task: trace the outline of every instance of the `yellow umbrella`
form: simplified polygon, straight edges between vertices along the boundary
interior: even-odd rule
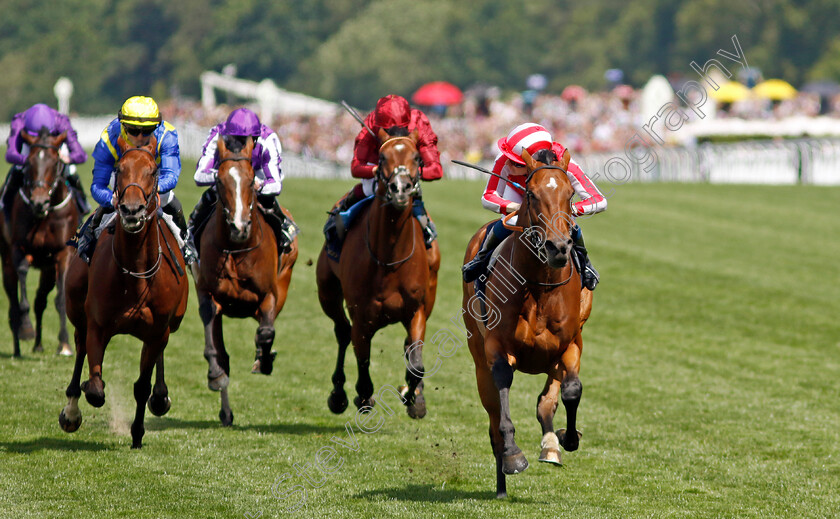
[[[710,88],[709,95],[716,100],[723,103],[730,103],[748,98],[750,92],[748,88],[739,82],[730,81],[720,86],[717,90],[711,89]]]
[[[778,79],[769,79],[758,84],[752,89],[757,96],[776,101],[780,100],[790,99],[797,96],[797,90],[786,81]]]

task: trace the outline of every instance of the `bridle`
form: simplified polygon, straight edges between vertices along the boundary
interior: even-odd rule
[[[31,198],[31,193],[34,188],[43,187],[48,188],[48,200],[52,200],[52,196],[64,178],[64,174],[66,166],[57,156],[56,161],[57,161],[54,181],[49,186],[46,182],[39,180],[33,182],[26,173],[32,168],[28,161],[23,170],[24,184],[19,190],[22,199],[28,208],[35,213],[35,208]],[[44,212],[48,214],[53,211],[61,209],[69,203],[72,197],[72,193],[68,192],[67,196],[60,202],[54,205],[50,203],[45,207]],[[30,146],[31,149],[38,148],[59,151],[59,147],[49,144],[35,143]],[[28,189],[29,195],[25,192],[24,188]]]
[[[140,233],[146,225],[144,224],[152,219],[157,206],[152,207],[152,201],[158,196],[159,174],[158,176],[159,167],[156,162],[155,155],[147,149],[135,147],[127,149],[123,152],[123,157],[133,151],[140,151],[146,153],[152,158],[155,168],[152,174],[154,178],[154,184],[148,195],[140,184],[136,183],[130,183],[121,190],[117,191],[117,211],[119,214],[119,208],[122,200],[129,188],[134,187],[140,190],[143,194],[146,211],[140,218],[143,224],[138,230],[134,231],[124,230],[132,234]],[[119,168],[116,175],[121,174]],[[114,184],[118,184],[117,180]]]
[[[219,194],[217,198],[219,204],[223,210],[226,223],[231,226],[233,222],[230,209],[225,205],[223,197],[221,195],[221,185],[218,174],[215,179],[216,189]],[[250,166],[251,157],[237,156],[228,157],[224,158],[219,161],[219,166],[227,161],[234,162],[247,161]],[[259,247],[261,241],[262,235],[255,246],[244,249],[239,249],[223,250],[226,254],[241,253],[248,252]],[[255,196],[251,200],[248,210],[249,214],[253,213]],[[255,179],[256,175],[253,175],[249,185],[249,189],[253,190],[255,185]],[[262,228],[260,225],[260,231],[262,234]]]
[[[398,136],[389,138],[382,143],[379,149],[379,163],[376,174],[376,178],[377,182],[382,181],[386,187],[386,193],[384,197],[377,194],[377,198],[387,203],[393,203],[393,196],[391,190],[387,187],[395,177],[402,176],[408,177],[411,181],[412,187],[409,194],[413,196],[420,192],[420,180],[422,176],[422,160],[418,157],[417,161],[418,169],[418,173],[416,177],[411,177],[410,167],[405,164],[396,165],[387,177],[384,172],[385,159],[382,154],[382,150],[386,145],[395,141],[404,140],[409,141],[414,148],[416,153],[416,142],[408,136]]]

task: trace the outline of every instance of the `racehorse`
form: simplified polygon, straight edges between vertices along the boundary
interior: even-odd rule
[[[59,149],[66,137],[66,132],[54,137],[44,127],[37,137],[21,131],[21,138],[31,147],[23,171],[23,184],[14,200],[9,219],[0,211],[0,226],[2,233],[0,248],[3,264],[3,282],[9,301],[9,321],[13,336],[15,356],[20,356],[19,340],[35,338],[34,352],[42,351],[42,320],[49,293],[57,285],[55,304],[59,314],[58,354],[72,355],[66,323],[64,280],[71,248],[65,243],[72,237],[81,217],[64,176],[65,165],[59,155]],[[41,270],[35,301],[36,326],[34,332],[29,318],[29,303],[27,298],[26,279],[30,264]]]
[[[121,136],[117,142],[122,154],[116,168],[113,204],[117,212],[113,233],[103,230],[88,265],[75,253],[71,259],[67,277],[67,313],[75,328],[76,360],[71,381],[66,391],[68,402],[61,412],[59,422],[63,430],[74,433],[79,427],[83,418],[77,404],[82,390],[89,404],[95,407],[103,407],[105,400],[102,366],[105,349],[113,335],[129,334],[143,341],[140,362],[140,375],[133,387],[136,404],[135,419],[131,426],[132,448],[141,448],[145,429],[143,423],[146,403],[154,415],[163,416],[171,406],[164,377],[163,353],[171,333],[177,330],[185,313],[189,289],[181,250],[172,232],[159,216],[158,169],[156,162],[157,140],[152,136],[150,143],[141,147],[130,147]],[[86,354],[88,358],[89,379],[80,385],[80,377]],[[152,391],[151,378],[154,367],[156,380]]]
[[[229,358],[224,342],[222,326],[222,316],[241,318],[254,317],[259,324],[255,338],[257,358],[251,372],[269,375],[272,371],[274,354],[271,350],[275,335],[274,322],[285,303],[294,265],[298,255],[297,237],[293,240],[290,251],[278,257],[276,236],[258,208],[254,171],[250,162],[254,144],[252,139],[247,139],[244,147],[234,139],[226,137],[218,140],[219,165],[216,183],[219,198],[214,211],[202,233],[198,264],[192,265],[199,304],[199,313],[204,325],[205,341],[204,355],[208,363],[208,387],[214,391],[221,391],[221,409],[219,416],[223,425],[230,425],[234,418],[230,408],[227,389],[230,375]],[[284,209],[287,218],[291,219],[291,214]]]
[[[401,322],[408,334],[404,346],[407,359],[406,381],[408,385],[403,392],[408,415],[413,418],[422,418],[426,413],[422,377],[422,341],[425,335],[426,322],[434,306],[440,257],[437,241],[426,251],[422,230],[412,211],[413,197],[419,192],[420,172],[420,156],[417,150],[417,133],[393,136],[381,129],[377,135],[381,144],[376,179],[376,197],[357,219],[357,223],[349,229],[338,261],[328,258],[326,243],[318,259],[316,274],[320,303],[325,314],[333,320],[338,347],[337,365],[332,376],[333,389],[328,399],[328,406],[333,413],[340,414],[347,408],[348,402],[344,387],[345,380],[344,365],[346,348],[352,340],[358,366],[357,397],[353,400],[357,408],[374,406],[373,385],[369,371],[371,341],[375,332],[389,324]],[[345,300],[350,317],[349,322],[342,305]]]
[[[514,427],[510,417],[509,396],[514,370],[532,374],[548,373],[547,382],[537,401],[537,416],[543,435],[539,461],[560,465],[560,444],[567,452],[578,449],[580,433],[575,429],[577,408],[582,394],[582,386],[578,375],[583,344],[581,334],[592,307],[592,292],[581,288],[580,277],[571,260],[572,241],[568,232],[572,223],[570,203],[574,190],[565,172],[569,161],[568,150],[559,160],[552,150],[541,150],[531,157],[526,150],[522,153],[528,170],[525,195],[517,216],[518,227],[508,224],[513,215],[505,217],[505,223],[516,231],[498,247],[494,264],[477,295],[475,283],[463,283],[463,307],[469,347],[474,361],[479,395],[490,421],[490,437],[497,468],[497,497],[507,497],[505,475],[523,472],[529,464],[514,440]],[[567,428],[553,431],[553,419],[558,403],[559,392],[567,414]],[[474,235],[468,245],[464,262],[472,259],[482,243],[488,223]]]

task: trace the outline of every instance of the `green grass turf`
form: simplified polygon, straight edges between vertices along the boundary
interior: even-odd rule
[[[581,377],[584,388],[578,423],[584,434],[579,451],[564,454],[563,468],[537,463],[540,435],[534,408],[544,378],[516,373],[510,399],[518,441],[532,465],[524,474],[508,477],[509,500],[495,500],[495,473],[487,433],[487,418],[476,393],[472,360],[464,346],[425,382],[429,416],[414,422],[400,409],[374,434],[356,432],[357,452],[338,448],[344,463],[315,488],[294,471],[312,463],[334,435],[346,439],[345,424],[354,415],[333,416],[326,407],[336,350],[331,323],[319,310],[312,264],[319,251],[324,213],[352,182],[288,179],[281,199],[304,229],[288,302],[277,322],[275,373],[269,377],[252,375],[254,321],[225,320],[225,330],[232,363],[230,394],[236,422],[228,429],[218,425],[219,395],[206,390],[202,332],[193,289],[185,320],[166,350],[167,379],[173,404],[167,417],[147,416],[143,450],[130,450],[129,426],[133,415],[132,385],[137,376],[140,344],[125,335],[113,339],[105,357],[106,405],[96,410],[82,400],[83,426],[73,435],[62,432],[57,422],[74,361],[53,356],[58,323],[52,305],[47,310],[45,354],[31,354],[25,342],[23,359],[12,359],[10,331],[0,328],[0,517],[281,517],[304,497],[300,492],[281,502],[271,493],[272,484],[288,472],[278,491],[306,488],[305,506],[289,516],[314,517],[827,517],[840,511],[840,407],[838,403],[840,364],[838,208],[840,192],[837,188],[635,184],[612,187],[608,212],[582,222],[593,262],[603,275],[585,337]],[[444,181],[424,186],[424,198],[438,225],[443,258],[438,299],[426,336],[444,327],[460,306],[459,266],[468,237],[492,215],[479,207],[481,183]],[[372,347],[372,376],[376,386],[403,383],[402,329],[392,327],[377,334]],[[193,206],[201,192],[191,183],[192,165],[187,164],[177,191],[187,208]],[[352,401],[356,376],[354,357],[348,353],[346,388]],[[425,353],[427,367],[438,357],[430,346]],[[566,418],[561,406],[555,424],[562,427]],[[6,296],[0,296],[0,312],[7,312]]]

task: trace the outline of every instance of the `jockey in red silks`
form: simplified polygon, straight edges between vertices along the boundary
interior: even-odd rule
[[[29,146],[21,137],[21,132],[25,131],[32,136],[37,136],[43,127],[51,134],[55,136],[66,132],[66,138],[59,152],[62,162],[69,165],[65,170],[64,175],[70,187],[80,211],[83,215],[90,212],[90,207],[74,165],[84,163],[88,156],[78,141],[77,134],[71,125],[68,117],[44,104],[39,103],[14,116],[10,125],[10,134],[7,140],[6,160],[12,165],[4,183],[0,197],[0,207],[7,211],[11,206],[12,199],[23,183],[22,171],[29,155]]]
[[[363,121],[376,135],[381,128],[392,136],[406,136],[416,129],[418,133],[417,147],[421,158],[421,178],[425,181],[439,180],[443,175],[437,143],[437,138],[426,115],[418,109],[411,109],[407,100],[399,95],[388,95],[379,99],[375,108]],[[359,203],[371,200],[375,192],[376,176],[379,160],[379,151],[381,144],[376,137],[369,132],[367,128],[363,128],[355,138],[354,155],[351,165],[351,175],[363,180],[343,197],[331,213],[324,230],[328,243],[337,243],[343,240],[343,234],[350,225],[355,216],[365,204]],[[425,246],[429,248],[437,235],[435,226],[427,214],[422,200],[422,196],[419,192],[414,198],[413,213],[423,227]]]
[[[282,149],[278,135],[269,127],[261,122],[254,112],[246,108],[240,108],[231,112],[226,121],[212,128],[204,145],[202,155],[197,164],[194,179],[198,186],[210,186],[203,194],[191,215],[189,221],[192,237],[196,238],[203,228],[212,212],[218,196],[215,188],[216,178],[220,161],[217,148],[218,138],[224,138],[226,143],[230,140],[229,150],[234,151],[245,147],[247,138],[253,139],[254,146],[251,156],[251,164],[254,171],[259,207],[265,219],[273,229],[278,243],[278,251],[290,252],[292,242],[298,231],[297,225],[285,216],[276,198],[282,190],[283,173],[280,165]],[[238,146],[233,150],[230,146]]]
[[[562,157],[566,150],[561,144],[554,142],[550,134],[543,126],[533,123],[524,123],[514,128],[506,137],[502,137],[498,142],[499,153],[494,163],[493,172],[501,177],[491,176],[482,197],[482,205],[487,209],[505,215],[517,211],[520,207],[524,193],[520,187],[525,185],[527,170],[521,156],[523,149],[533,154],[542,149],[552,149],[558,157]],[[605,210],[608,202],[594,184],[574,161],[570,161],[567,170],[568,177],[576,193],[582,199],[571,204],[571,217],[594,214]],[[463,277],[465,282],[472,282],[485,271],[493,251],[512,231],[504,227],[501,220],[497,220],[487,230],[483,244],[475,257],[463,267]],[[582,284],[592,291],[600,280],[598,274],[589,261],[581,230],[577,224],[571,228],[571,237],[574,243],[574,249],[580,259]],[[515,216],[508,222],[515,225],[517,217]],[[518,184],[518,186],[506,181],[507,179]]]

